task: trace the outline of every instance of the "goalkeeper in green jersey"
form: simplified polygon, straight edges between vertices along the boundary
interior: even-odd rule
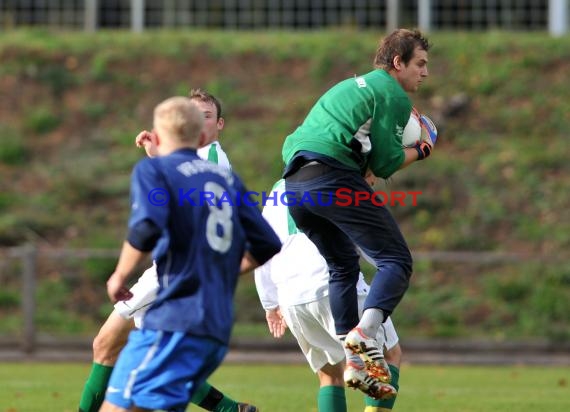
[[[408,287],[412,269],[412,257],[402,233],[388,209],[378,205],[364,176],[368,170],[377,177],[387,179],[398,170],[431,155],[437,134],[433,124],[422,123],[422,135],[415,147],[403,148],[402,135],[413,108],[408,93],[414,93],[429,74],[427,70],[429,43],[418,30],[397,29],[381,40],[375,56],[372,72],[341,81],[319,98],[301,125],[285,139],[282,152],[289,211],[297,227],[307,235],[327,262],[329,269],[329,297],[337,335],[344,342],[347,362],[344,378],[347,385],[365,391],[371,386],[361,378],[363,369],[376,381],[375,387],[390,384],[391,375],[382,350],[384,344],[375,338],[379,329],[395,309]],[[356,286],[360,271],[358,254],[354,244],[373,260],[377,269],[364,305],[364,312],[359,322]],[[321,204],[324,193],[330,203]],[[347,196],[352,196],[352,202],[346,202]]]

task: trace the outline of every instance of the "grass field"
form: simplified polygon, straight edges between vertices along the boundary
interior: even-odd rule
[[[405,365],[402,369],[400,394],[395,410],[410,412],[466,412],[531,411],[566,412],[570,410],[570,368],[513,366],[509,367],[477,367]],[[76,412],[80,393],[90,365],[83,364],[49,363],[0,363],[0,412]],[[307,412],[316,411],[315,403],[317,386],[317,379],[305,365],[248,365],[226,364],[209,381],[236,399],[252,401],[264,412]],[[360,393],[351,390],[347,393],[350,411],[363,411]],[[201,410],[196,407],[190,410]]]

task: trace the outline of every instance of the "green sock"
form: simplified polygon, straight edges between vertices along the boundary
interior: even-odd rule
[[[206,397],[211,388],[211,386],[206,382],[203,383],[203,384],[196,389],[191,398],[191,403],[200,406],[201,403]]]
[[[379,407],[387,409],[393,409],[396,399],[396,397],[388,400],[376,400],[370,397],[366,396],[365,399],[365,405],[368,406]],[[392,376],[391,381],[391,385],[399,391],[399,383],[398,385],[399,377],[399,368],[389,363],[389,368]]]
[[[103,402],[108,382],[110,378],[113,368],[112,366],[107,366],[97,363],[93,363],[91,371],[87,381],[86,382],[81,397],[79,408],[79,412],[95,412],[99,411],[100,407]]]
[[[205,382],[192,394],[191,403],[192,403],[206,410],[216,412],[238,412],[238,405],[236,401],[226,396],[207,382]]]
[[[318,412],[347,412],[347,406],[346,401],[345,392],[343,387],[335,386],[324,386],[319,389],[317,401],[318,401]]]

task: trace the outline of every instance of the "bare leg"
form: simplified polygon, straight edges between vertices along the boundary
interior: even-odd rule
[[[126,343],[130,332],[134,327],[134,321],[131,319],[125,319],[113,311],[101,328],[93,342],[93,362],[108,366],[114,366],[120,352]]]
[[[335,386],[344,387],[343,373],[344,371],[344,362],[340,362],[334,365],[328,364],[321,368],[317,373],[321,387],[326,386]]]
[[[123,318],[114,311],[110,315],[99,331],[93,342],[93,362],[89,376],[85,384],[81,395],[79,407],[79,412],[94,412],[98,411],[104,399],[105,393],[110,376],[119,354],[126,342],[130,331],[134,328],[134,322]]]
[[[345,365],[344,360],[334,365],[328,364],[322,367],[317,373],[320,384],[318,395],[318,412],[346,412],[347,410],[343,376]]]
[[[402,351],[401,347],[399,343],[398,343],[389,350],[385,351],[385,359],[388,364],[400,368],[402,355]]]

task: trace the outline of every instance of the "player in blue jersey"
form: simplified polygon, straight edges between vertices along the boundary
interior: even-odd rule
[[[128,233],[116,269],[107,282],[108,294],[113,301],[128,300],[132,294],[126,286],[129,276],[151,250],[157,268],[159,288],[156,298],[150,305],[143,318],[141,329],[131,332],[111,377],[102,411],[116,411],[165,409],[175,411],[184,411],[192,393],[218,366],[226,353],[233,321],[232,301],[239,272],[250,270],[263,263],[279,251],[281,243],[257,208],[242,203],[239,196],[247,191],[237,176],[197,156],[196,149],[204,143],[205,136],[202,130],[203,118],[197,106],[184,96],[165,100],[155,108],[154,120],[158,157],[142,159],[134,168],[131,185],[132,208]]]
[[[79,412],[94,412],[98,411],[103,401],[109,378],[118,356],[126,342],[129,332],[135,327],[139,327],[146,307],[155,298],[158,285],[156,268],[154,264],[144,272],[131,289],[133,296],[129,301],[122,301],[117,303],[114,310],[109,316],[93,340],[93,361],[90,373],[80,397]],[[221,102],[216,97],[204,90],[197,88],[189,92],[190,99],[197,104],[204,116],[204,122],[203,129],[206,137],[204,146],[200,147],[197,152],[200,157],[218,164],[222,167],[231,170],[231,165],[226,154],[220,145],[220,134],[225,124]],[[236,401],[205,381],[194,393],[191,402],[209,411],[218,412],[258,412],[257,408],[250,404]],[[139,147],[144,147],[150,157],[156,156],[156,149],[154,136],[149,132],[143,131],[136,137],[135,142]]]

